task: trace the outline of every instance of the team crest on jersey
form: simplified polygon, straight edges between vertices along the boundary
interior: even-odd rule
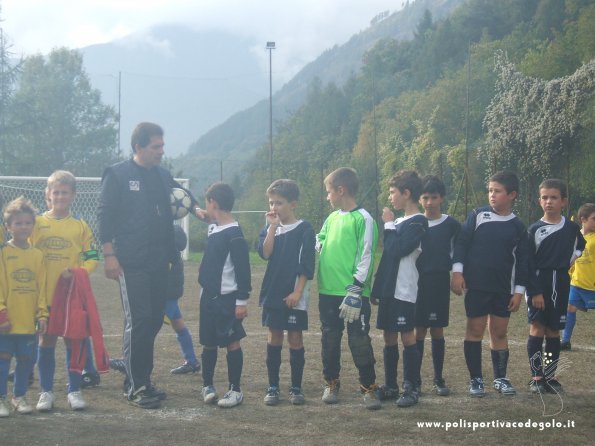
[[[482,217],[487,220],[491,220],[491,213],[489,212],[484,212]]]
[[[12,279],[18,282],[25,283],[29,282],[33,280],[35,276],[33,272],[31,270],[23,268],[15,271],[11,274]]]
[[[71,242],[60,237],[49,237],[43,241],[43,246],[48,249],[55,250],[69,249],[72,245],[72,242]]]
[[[129,190],[132,191],[140,191],[140,181],[134,180],[130,180],[129,183]]]
[[[297,319],[295,315],[290,315],[288,319],[288,323],[291,324],[295,324],[297,323]]]

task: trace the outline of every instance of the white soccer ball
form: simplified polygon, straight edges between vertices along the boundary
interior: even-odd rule
[[[190,195],[184,190],[179,188],[171,188],[170,201],[172,213],[174,220],[180,219],[184,217],[189,213],[192,202]]]

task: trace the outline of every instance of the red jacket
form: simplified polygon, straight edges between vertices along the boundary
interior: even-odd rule
[[[105,374],[109,369],[109,358],[103,342],[103,332],[99,315],[87,271],[82,268],[74,268],[70,270],[74,276],[70,279],[60,278],[56,287],[52,303],[47,334],[55,336],[61,336],[71,341],[72,352],[69,367],[70,371],[82,373],[86,360],[86,338],[91,337],[93,345],[97,371]]]

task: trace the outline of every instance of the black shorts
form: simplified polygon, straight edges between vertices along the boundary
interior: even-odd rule
[[[415,326],[415,303],[399,300],[391,296],[381,299],[379,304],[376,328],[391,332],[406,332],[414,330]]]
[[[466,290],[464,301],[467,318],[474,318],[488,315],[492,315],[500,317],[509,318],[510,317],[510,313],[507,309],[513,295],[507,294],[495,293],[478,290]]]
[[[262,312],[262,325],[271,329],[277,330],[298,331],[303,331],[308,329],[308,311],[291,309],[287,307],[281,308],[271,308],[263,307]]]
[[[200,300],[199,335],[199,341],[201,345],[208,347],[225,347],[245,337],[246,333],[243,327],[242,322],[235,317],[236,299],[236,294],[234,293],[222,296],[208,296],[203,290]]]
[[[565,329],[566,319],[570,288],[570,278],[567,271],[559,270],[540,270],[537,279],[543,291],[544,302],[545,306],[544,310],[537,310],[532,305],[531,299],[527,299],[528,307],[528,323],[536,322],[552,330],[557,331]]]
[[[447,327],[449,323],[450,283],[450,275],[448,271],[439,271],[421,274],[418,284],[418,292],[416,304],[415,326],[419,327]]]

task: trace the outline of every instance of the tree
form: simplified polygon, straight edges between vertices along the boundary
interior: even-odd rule
[[[99,176],[105,166],[114,161],[117,156],[116,146],[117,130],[117,114],[113,108],[102,104],[99,91],[92,88],[88,77],[83,68],[82,55],[77,51],[63,48],[52,51],[47,58],[37,55],[26,58],[23,63],[17,90],[14,95],[10,123],[17,131],[9,141],[9,149],[19,157],[12,158],[11,173],[23,175],[46,175],[57,169],[67,169],[79,176]]]

